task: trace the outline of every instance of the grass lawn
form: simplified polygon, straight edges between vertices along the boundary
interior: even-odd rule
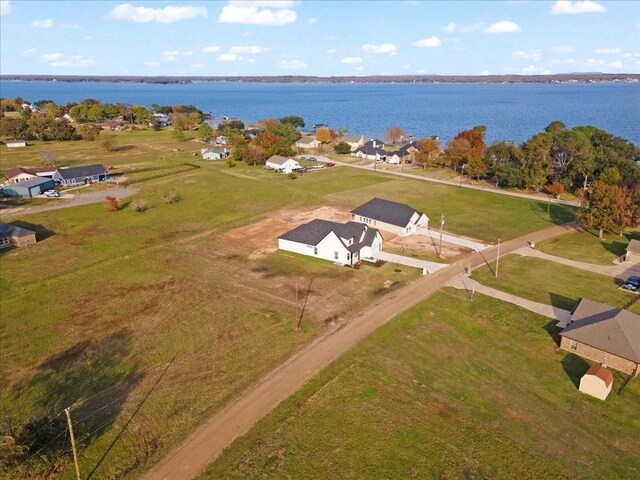
[[[418,276],[416,270],[366,266],[357,270],[279,253],[259,254],[245,245],[228,243],[223,236],[229,230],[256,222],[281,209],[305,209],[333,203],[352,207],[377,195],[409,203],[433,216],[445,211],[448,229],[473,236],[500,235],[503,239],[547,226],[544,204],[478,192],[430,185],[422,182],[338,167],[300,175],[295,180],[258,167],[200,161],[189,152],[200,148],[196,143],[174,141],[168,132],[139,131],[118,133],[119,150],[107,154],[94,142],[40,142],[19,151],[1,151],[0,168],[38,164],[38,150],[56,149],[61,166],[100,162],[130,172],[141,192],[123,203],[143,198],[150,208],[141,214],[128,207],[110,214],[103,204],[88,205],[11,219],[39,232],[39,244],[0,252],[0,298],[3,377],[0,381],[0,409],[5,420],[0,433],[19,432],[31,419],[45,422],[43,449],[35,448],[19,463],[23,469],[8,476],[26,478],[51,472],[51,462],[39,462],[40,453],[52,458],[65,451],[60,469],[66,475],[73,474],[62,424],[48,420],[69,405],[76,420],[82,469],[97,478],[135,478],[248,385],[314,338],[334,317],[345,316]],[[301,332],[294,329],[295,289],[309,286],[309,302]],[[561,223],[572,218],[572,209],[559,206],[552,219]],[[175,191],[182,199],[176,204],[164,203],[163,194]],[[38,445],[34,434],[26,433],[29,445]],[[186,169],[185,162],[201,167]]]
[[[615,259],[625,255],[625,250],[630,240],[635,239],[640,239],[640,230],[634,229],[626,231],[622,237],[614,234],[605,234],[603,241],[598,238],[598,234],[589,230],[583,230],[568,235],[564,235],[541,243],[536,246],[539,250],[549,254],[582,262],[605,265],[611,265]]]
[[[633,380],[621,394],[617,393],[622,377],[616,374],[614,390],[605,403],[577,392],[576,384],[589,365],[573,354],[558,350],[549,330],[549,319],[478,294],[470,303],[461,292],[445,289],[422,304],[402,314],[361,342],[356,348],[339,359],[237,441],[200,478],[417,478],[566,479],[637,478],[640,473],[638,403],[640,399],[640,384]]]
[[[640,314],[640,304],[636,303],[638,296],[618,288],[614,278],[535,258],[522,257],[512,254],[501,258],[499,268],[499,278],[495,277],[493,271],[487,266],[473,271],[472,278],[484,285],[535,301],[568,310],[572,310],[579,298],[587,298],[621,308],[627,308],[632,312]]]

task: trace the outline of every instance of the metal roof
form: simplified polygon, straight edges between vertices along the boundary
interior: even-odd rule
[[[0,237],[5,237],[14,236],[21,237],[33,234],[37,233],[36,232],[21,227],[0,222]]]
[[[340,223],[321,219],[315,219],[310,222],[302,225],[280,236],[279,238],[308,245],[317,245],[333,231],[340,238],[345,248],[352,252],[371,245],[378,231],[363,224],[355,222]],[[353,239],[353,244],[347,245],[342,239],[348,240]]]
[[[4,188],[9,188],[13,189],[19,187],[27,188],[27,189],[32,187],[41,185],[49,182],[53,182],[52,178],[42,177],[38,177],[36,178],[28,179],[28,180],[10,185],[9,185]]]
[[[70,179],[82,177],[88,177],[96,175],[106,175],[107,172],[103,164],[95,164],[94,165],[90,165],[75,167],[58,168],[57,171],[60,176],[65,180]]]

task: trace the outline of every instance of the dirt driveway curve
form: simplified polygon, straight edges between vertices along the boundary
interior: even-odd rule
[[[140,190],[128,187],[116,187],[92,192],[76,194],[74,198],[68,201],[55,199],[51,199],[51,204],[34,207],[22,207],[10,208],[0,211],[0,218],[6,218],[29,215],[54,210],[89,204],[100,203],[105,202],[105,196],[109,195],[113,196],[119,200],[126,198],[133,195]]]
[[[204,424],[142,478],[150,480],[168,479],[175,480],[192,479],[197,476],[229,446],[234,439],[246,433],[262,418],[284,400],[297,391],[310,379],[369,334],[399,314],[423,301],[453,278],[463,273],[467,267],[473,268],[496,258],[496,247],[471,254],[435,273],[427,276],[381,299],[342,325],[337,325],[286,361],[249,388]],[[506,254],[527,245],[529,241],[539,242],[575,230],[574,225],[552,227],[503,243],[502,252]]]

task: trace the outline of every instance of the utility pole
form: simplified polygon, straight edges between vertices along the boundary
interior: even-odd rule
[[[498,239],[497,250],[496,268],[495,272],[495,276],[498,277],[498,272],[500,256],[500,239]]]
[[[440,231],[439,245],[438,252],[438,257],[441,258],[442,241],[444,220],[444,216],[445,215],[441,214]]]
[[[549,193],[548,198],[548,202],[547,215],[547,219],[549,222],[550,218],[550,210],[551,200],[551,196]]]
[[[70,436],[75,467],[76,472],[77,480],[81,480],[80,470],[75,442],[73,427],[71,419],[69,406],[65,410],[67,419]]]
[[[460,181],[459,185],[461,188],[463,176],[464,174],[464,170],[465,164],[462,164],[461,169]]]
[[[298,301],[298,286],[296,282],[295,293],[295,315],[296,323],[297,327],[295,328],[299,329],[299,320]]]

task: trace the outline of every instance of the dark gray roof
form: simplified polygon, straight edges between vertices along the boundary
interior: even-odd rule
[[[4,237],[15,236],[20,237],[34,234],[36,232],[24,228],[0,222],[0,237]]]
[[[351,211],[352,214],[358,215],[379,221],[402,227],[406,227],[415,213],[422,215],[422,213],[417,211],[408,205],[378,198],[375,198]]]
[[[356,153],[360,152],[366,155],[375,155],[377,154],[381,156],[386,157],[390,152],[387,151],[381,148],[375,147],[374,147],[370,144],[368,143],[360,147],[354,151]]]
[[[614,307],[587,299],[581,299],[571,318],[572,322],[562,331],[560,335],[580,342],[601,350],[640,364],[640,316],[623,309]]]
[[[59,168],[57,171],[62,178],[66,180],[81,177],[87,177],[97,175],[106,175],[107,172],[103,164],[93,164],[95,165],[90,165],[75,167]]]
[[[32,187],[44,184],[45,183],[50,182],[53,180],[50,178],[42,177],[38,177],[36,178],[28,179],[28,180],[7,186],[11,188],[15,187],[19,187],[30,188]]]
[[[341,223],[319,219],[315,219],[310,222],[302,225],[280,236],[279,238],[308,245],[316,245],[322,241],[326,236],[333,232],[341,239],[353,239],[353,245],[342,244],[351,252],[357,251],[365,246],[370,246],[376,236],[377,230],[360,223],[354,222]],[[364,238],[360,241],[363,233],[365,233]]]

